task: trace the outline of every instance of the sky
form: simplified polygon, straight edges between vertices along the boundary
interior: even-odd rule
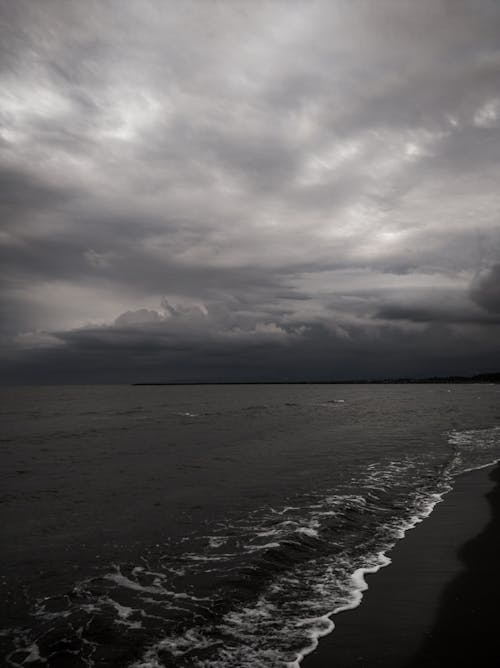
[[[271,1],[20,0],[0,3],[0,292],[1,328],[0,377],[4,383],[315,380],[466,374],[500,370],[500,3],[496,0],[333,0]]]

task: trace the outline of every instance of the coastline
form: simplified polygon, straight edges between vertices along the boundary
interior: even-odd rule
[[[465,473],[457,477],[453,488],[435,508],[429,517],[409,531],[387,554],[392,563],[374,574],[366,573],[367,588],[361,606],[332,616],[335,628],[332,633],[320,639],[317,649],[303,658],[300,668],[326,668],[337,666],[344,668],[418,668],[427,666],[468,665],[482,657],[482,665],[493,665],[497,650],[494,646],[496,611],[494,605],[500,591],[500,576],[494,572],[500,562],[500,484],[500,465],[493,466]],[[491,601],[483,607],[484,591],[488,586],[488,578],[494,583]],[[476,639],[471,636],[471,615],[484,647],[478,649]],[[488,621],[485,617],[490,619],[490,642],[484,642]],[[488,563],[488,576],[482,569]]]

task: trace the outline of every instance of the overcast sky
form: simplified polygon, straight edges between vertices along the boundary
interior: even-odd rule
[[[164,380],[325,379],[482,372],[500,369],[500,3],[496,1],[376,0],[187,2],[14,0],[0,3],[0,210],[2,378],[8,382],[52,382]]]

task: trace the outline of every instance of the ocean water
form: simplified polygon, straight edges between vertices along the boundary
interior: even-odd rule
[[[388,550],[441,500],[461,472],[490,464],[500,458],[500,385],[442,385],[114,386],[12,388],[1,390],[1,483],[1,662],[7,666],[112,666],[140,668],[177,667],[204,668],[295,667],[333,627],[332,615],[359,604],[366,586],[363,575],[388,563]]]

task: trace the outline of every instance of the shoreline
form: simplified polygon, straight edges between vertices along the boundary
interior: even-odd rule
[[[494,485],[500,481],[500,466],[493,463],[487,467],[464,473],[457,477],[453,488],[434,507],[429,516],[408,531],[385,556],[390,566],[364,572],[366,587],[361,589],[363,602],[349,609],[330,614],[333,630],[319,639],[319,645],[300,661],[301,668],[328,668],[335,665],[344,668],[390,668],[459,665],[463,654],[463,642],[458,642],[459,637],[470,632],[464,627],[455,633],[460,651],[456,656],[449,647],[450,625],[456,624],[456,620],[445,625],[442,619],[450,617],[449,607],[445,610],[446,593],[454,586],[452,609],[457,596],[456,583],[464,577],[464,550],[483,536],[494,523],[490,503],[497,512],[497,535],[500,535],[500,489]],[[485,542],[481,541],[480,558],[484,560],[485,554],[490,554],[490,561],[497,565],[494,533]],[[484,613],[495,620],[497,610],[492,608]],[[476,642],[470,639],[470,645],[475,647]],[[472,662],[470,657],[464,664]],[[468,613],[464,610],[465,620]]]

